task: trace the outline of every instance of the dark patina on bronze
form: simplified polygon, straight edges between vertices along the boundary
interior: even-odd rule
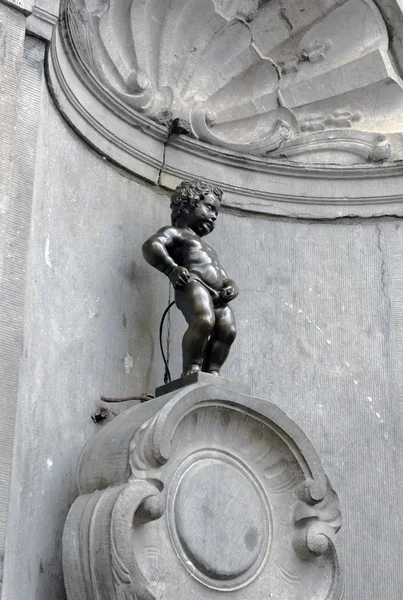
[[[238,294],[239,290],[234,280],[230,279],[221,265],[214,249],[202,239],[214,229],[223,194],[221,189],[200,181],[183,181],[175,190],[171,199],[171,217],[172,225],[163,227],[143,244],[143,255],[147,262],[168,276],[175,290],[175,302],[187,321],[188,328],[184,335],[182,343],[183,361],[183,376],[200,371],[218,375],[222,366],[227,358],[236,334],[235,318],[229,304]]]

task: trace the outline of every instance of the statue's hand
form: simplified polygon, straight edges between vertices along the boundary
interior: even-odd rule
[[[236,284],[233,280],[228,280],[224,282],[224,285],[220,293],[220,296],[227,304],[238,296],[239,292],[238,286]]]
[[[190,277],[190,273],[186,268],[181,266],[176,266],[172,272],[169,276],[169,278],[174,288],[178,289],[182,289],[186,286],[189,281]]]

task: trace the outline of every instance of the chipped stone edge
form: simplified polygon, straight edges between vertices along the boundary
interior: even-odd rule
[[[53,30],[58,20],[58,14],[47,10],[38,6],[34,6],[32,12],[27,19],[26,26],[27,34],[33,35],[46,41],[50,41],[53,33]]]

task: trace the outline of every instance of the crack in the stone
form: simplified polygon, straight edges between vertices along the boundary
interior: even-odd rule
[[[165,168],[166,158],[166,152],[169,141],[172,134],[171,129],[170,129],[168,133],[167,137],[164,143],[163,149],[163,153],[161,166],[159,170],[157,181],[157,186],[161,188],[161,178]]]
[[[381,275],[382,289],[384,293],[385,285],[385,261],[381,244],[381,230],[378,224],[376,225],[377,233],[377,245],[381,258]]]
[[[376,224],[377,232],[377,246],[380,254],[381,260],[381,287],[383,295],[389,300],[389,298],[386,292],[387,291],[386,280],[386,263],[384,253],[381,242],[381,229],[378,223]]]
[[[388,337],[389,335],[389,325],[391,317],[392,311],[392,302],[390,297],[388,293],[386,259],[382,245],[382,239],[381,241],[382,232],[379,223],[376,224],[377,232],[377,247],[379,251],[380,255],[381,262],[380,266],[381,272],[381,292],[385,300],[386,307],[385,324],[385,336]]]
[[[280,8],[279,10],[279,14],[285,23],[287,27],[290,32],[293,31],[293,27],[292,23],[287,14],[286,11],[285,7],[283,5],[283,0],[280,0],[279,3]]]

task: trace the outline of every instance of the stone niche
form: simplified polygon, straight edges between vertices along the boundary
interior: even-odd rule
[[[331,217],[349,215],[401,214],[400,198],[403,150],[401,55],[389,41],[388,26],[373,0],[264,0],[108,0],[62,0],[60,24],[53,37],[48,57],[48,77],[53,95],[62,114],[95,149],[131,173],[172,190],[183,178],[196,177],[219,184],[226,191],[226,205],[234,208],[296,216]],[[397,31],[401,25],[397,18],[392,25]]]
[[[341,523],[338,499],[322,469],[317,455],[304,434],[283,412],[270,402],[234,391],[219,379],[217,386],[208,381],[214,377],[205,375],[201,381],[124,411],[86,444],[78,466],[77,477],[80,495],[71,508],[64,532],[64,571],[68,600],[127,600],[214,599],[230,591],[229,597],[244,600],[266,598],[286,600],[340,600],[343,588],[335,537]]]

